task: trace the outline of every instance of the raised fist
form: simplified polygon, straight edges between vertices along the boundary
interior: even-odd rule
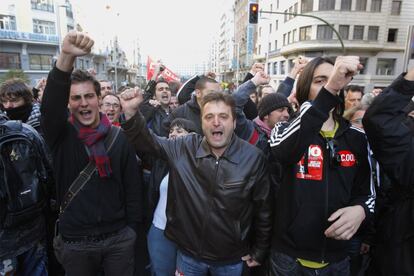
[[[256,86],[268,84],[270,81],[270,77],[263,71],[258,71],[251,80]]]
[[[251,68],[250,71],[250,73],[254,76],[257,72],[264,71],[265,66],[264,65],[263,63],[254,63]]]
[[[91,49],[94,44],[94,41],[85,33],[79,32],[72,30],[65,36],[63,41],[61,50],[62,52],[63,53],[67,55],[76,57],[85,55],[89,53],[90,53]]]
[[[360,63],[359,56],[338,56],[334,65],[333,71],[325,87],[329,91],[334,93],[338,93],[340,89],[341,89],[347,85],[352,81],[353,76],[357,74],[363,67]]]
[[[138,109],[139,104],[142,102],[140,95],[140,92],[133,88],[131,88],[126,90],[120,94],[120,100],[122,108],[123,111],[127,120],[134,116]]]

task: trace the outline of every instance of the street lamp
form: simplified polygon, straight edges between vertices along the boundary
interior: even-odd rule
[[[118,91],[118,84],[117,67],[117,55],[118,39],[116,34],[115,33],[114,38],[113,49],[114,47],[113,54],[114,72],[115,84],[115,93],[119,92]],[[106,5],[105,8],[108,12],[111,10],[111,6],[110,5]],[[116,17],[119,17],[119,13],[116,13]],[[117,20],[112,20],[115,21]]]
[[[57,24],[58,34],[58,38],[59,54],[61,53],[61,48],[62,38],[61,27],[60,8],[63,7],[66,9],[69,6],[65,4],[57,4],[56,2],[56,16]]]

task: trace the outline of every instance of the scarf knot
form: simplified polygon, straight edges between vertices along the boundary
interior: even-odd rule
[[[72,114],[69,120],[73,125],[78,132],[78,137],[83,143],[86,147],[89,155],[89,160],[95,163],[97,169],[100,177],[104,178],[110,176],[112,172],[110,164],[110,160],[105,148],[104,140],[111,128],[111,124],[109,120],[106,115],[100,113],[100,122],[97,128],[86,127],[81,125],[79,121],[75,119]]]

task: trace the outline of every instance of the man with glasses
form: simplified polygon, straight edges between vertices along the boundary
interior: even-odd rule
[[[101,111],[102,112],[107,116],[109,120],[113,125],[120,126],[120,121],[119,121],[122,110],[118,96],[114,94],[107,94],[102,98],[102,102]]]

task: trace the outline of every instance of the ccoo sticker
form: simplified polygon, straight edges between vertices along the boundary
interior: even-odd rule
[[[356,161],[355,155],[351,152],[347,150],[342,150],[344,151],[339,151],[338,153],[340,157],[340,165],[344,167],[351,167],[355,165]]]

